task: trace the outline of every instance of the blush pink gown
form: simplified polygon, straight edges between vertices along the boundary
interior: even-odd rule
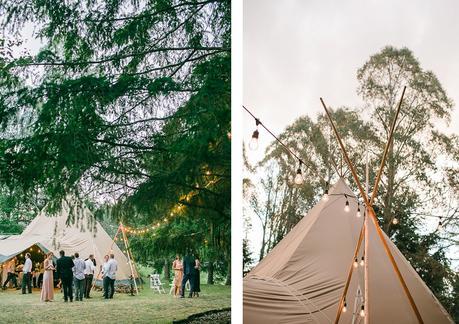
[[[54,297],[53,276],[53,272],[54,268],[52,262],[51,262],[46,259],[44,262],[44,267],[45,271],[44,271],[42,288],[41,293],[41,301],[53,301]]]

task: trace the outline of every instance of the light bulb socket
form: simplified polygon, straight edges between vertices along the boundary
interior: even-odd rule
[[[349,201],[347,199],[345,205],[348,206],[349,206]]]
[[[302,174],[302,172],[301,168],[298,168],[296,173],[300,175]]]
[[[257,128],[253,133],[252,136],[252,138],[257,139],[259,138],[259,132]]]

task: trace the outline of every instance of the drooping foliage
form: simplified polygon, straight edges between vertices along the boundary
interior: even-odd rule
[[[2,187],[20,193],[17,198],[23,205],[38,197],[50,212],[59,210],[62,200],[70,195],[91,201],[96,209],[101,206],[114,218],[134,227],[148,226],[173,214],[188,224],[200,224],[205,235],[199,236],[194,245],[207,247],[213,261],[220,258],[228,265],[230,258],[230,46],[230,2],[226,0],[194,1],[160,0],[131,1],[127,0],[105,1],[32,1],[22,2],[1,0],[0,11],[6,36],[0,56],[0,178]],[[139,245],[135,252],[138,256],[147,255],[157,259],[174,256],[177,248],[166,239],[167,231],[158,228],[156,237],[150,236],[152,250],[145,250]],[[177,226],[174,237],[181,244],[186,245],[189,231],[185,226]],[[30,50],[29,41],[24,36],[30,28],[35,31],[30,37],[41,42],[39,51]],[[171,220],[166,229],[177,221]]]

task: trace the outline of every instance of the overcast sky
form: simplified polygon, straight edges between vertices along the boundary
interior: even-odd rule
[[[305,114],[315,116],[323,111],[318,97],[323,97],[329,106],[361,106],[362,102],[356,92],[357,86],[356,72],[372,56],[387,45],[409,48],[418,59],[423,69],[433,71],[455,104],[450,127],[447,131],[459,134],[459,35],[459,1],[413,1],[364,1],[352,0],[348,1],[268,0],[244,0],[243,59],[243,103],[275,133],[279,134],[298,117]],[[249,161],[254,162],[262,158],[265,146],[273,139],[261,129],[260,134],[260,149],[256,152],[248,151]],[[248,142],[255,127],[253,119],[243,112],[244,140]],[[254,230],[250,238],[257,252],[260,230],[255,221]]]
[[[302,114],[314,116],[323,111],[318,98],[323,97],[329,106],[357,106],[362,104],[356,92],[357,87],[356,72],[372,55],[380,51],[384,46],[407,47],[414,53],[423,68],[434,72],[455,104],[450,130],[459,133],[459,44],[459,1],[381,1],[332,1],[286,0],[282,1],[268,0],[244,0],[243,87],[243,100],[245,105],[261,118],[264,123],[278,133]],[[244,113],[244,139],[249,139],[255,123]],[[261,131],[260,145],[266,145],[269,141],[262,141],[268,136]],[[250,156],[258,160],[262,155],[262,149]]]

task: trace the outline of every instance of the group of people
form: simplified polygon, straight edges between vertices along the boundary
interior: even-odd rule
[[[65,302],[73,302],[74,298],[73,292],[75,291],[75,301],[83,301],[83,298],[90,298],[90,292],[92,288],[94,276],[96,268],[96,262],[93,254],[84,260],[80,258],[79,253],[76,253],[70,257],[65,255],[63,249],[60,253],[60,258],[54,263],[54,256],[52,252],[47,253],[43,265],[43,272],[41,286],[41,301],[49,302],[54,300],[55,274],[58,281],[57,286],[61,288],[63,293]],[[103,279],[104,299],[114,298],[116,274],[118,268],[118,264],[113,254],[104,256],[104,263],[100,269]],[[34,272],[32,268],[33,265],[30,253],[26,253],[24,263],[22,267],[22,294],[32,293],[32,276]],[[7,278],[3,285],[4,290],[10,281],[17,289],[16,258],[13,258],[7,265]]]
[[[7,278],[3,284],[2,288],[5,290],[10,281],[17,290],[22,289],[22,294],[32,293],[32,277],[34,273],[32,266],[31,256],[30,253],[25,253],[25,260],[23,264],[19,266],[16,265],[18,259],[15,257],[7,263]],[[21,288],[19,288],[17,282],[18,272],[22,272]]]
[[[186,285],[188,282],[190,287],[188,298],[199,297],[200,289],[200,277],[201,263],[199,258],[196,254],[193,256],[188,253],[182,260],[178,254],[172,265],[172,269],[174,270],[173,289],[174,296],[184,298],[185,296]]]

